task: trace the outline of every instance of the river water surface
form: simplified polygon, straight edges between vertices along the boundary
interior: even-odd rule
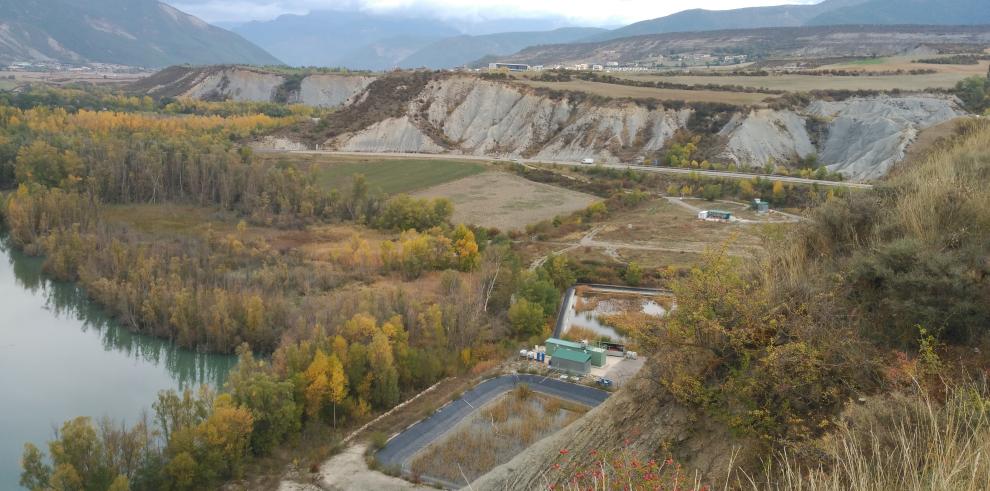
[[[49,280],[41,271],[42,260],[26,256],[13,249],[4,231],[0,227],[0,490],[18,489],[19,461],[25,442],[33,442],[47,453],[47,441],[53,436],[53,428],[76,416],[110,417],[132,423],[147,409],[149,413],[159,390],[207,385],[220,386],[237,358],[233,356],[202,354],[180,349],[165,341],[152,337],[133,334],[121,328],[99,308],[87,300],[83,292],[73,285]]]

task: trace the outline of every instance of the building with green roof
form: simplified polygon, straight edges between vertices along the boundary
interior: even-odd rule
[[[583,351],[576,351],[564,348],[561,348],[556,350],[554,355],[550,358],[550,367],[566,372],[581,375],[585,375],[591,372],[591,354]]]
[[[559,348],[569,349],[575,351],[583,351],[586,347],[586,345],[582,343],[569,341],[556,338],[548,338],[545,343],[547,355],[553,356],[555,351]]]

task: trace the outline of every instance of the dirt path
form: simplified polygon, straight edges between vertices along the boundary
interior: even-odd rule
[[[559,244],[566,247],[537,258],[530,265],[530,271],[534,271],[539,268],[552,256],[561,255],[581,247],[593,247],[594,237],[605,228],[604,224],[591,229],[576,243],[564,243],[544,241],[534,241],[534,243]]]
[[[587,233],[576,243],[549,241],[532,241],[532,243],[555,245],[561,246],[563,248],[537,258],[530,265],[530,271],[534,271],[540,267],[552,256],[563,254],[579,248],[586,248],[603,249],[608,256],[618,261],[623,262],[618,252],[622,250],[629,250],[663,252],[683,254],[699,254],[704,253],[709,244],[699,243],[697,247],[667,247],[663,246],[610,241],[595,240],[596,235],[603,231],[607,227],[603,225],[592,229]],[[736,257],[749,258],[753,255],[738,251],[730,251],[729,255]],[[682,206],[693,208],[686,203],[676,200]]]
[[[779,223],[794,223],[808,220],[806,218],[777,210],[771,210],[770,213],[776,215],[786,218],[782,220],[756,220],[737,218],[733,218],[736,223],[750,224]],[[692,211],[698,213],[704,210],[689,203],[682,198],[665,196],[665,198],[668,202]],[[741,203],[725,200],[715,200],[715,202],[727,204],[735,206],[739,206]]]
[[[368,468],[365,459],[366,445],[360,444],[348,447],[341,453],[327,461],[320,468],[319,483],[321,488],[327,490],[373,490],[380,491],[403,490],[420,490],[432,488],[416,485],[402,479],[386,475]]]
[[[369,469],[365,459],[367,445],[362,443],[349,446],[344,450],[322,464],[315,480],[316,484],[302,483],[289,480],[283,480],[278,487],[278,491],[337,491],[360,490],[392,491],[419,490],[432,489],[424,486],[419,486],[402,479],[394,477]]]

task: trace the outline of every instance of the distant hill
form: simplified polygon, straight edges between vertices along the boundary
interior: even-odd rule
[[[596,28],[563,28],[550,31],[534,32],[510,32],[477,36],[464,35],[440,40],[417,51],[401,61],[400,66],[410,68],[424,67],[437,68],[449,68],[467,65],[489,55],[504,55],[514,53],[526,47],[549,44],[570,43],[606,30]]]
[[[420,49],[438,40],[461,34],[459,30],[437,19],[411,18],[406,16],[348,11],[314,11],[306,15],[284,15],[270,21],[247,23],[234,28],[235,32],[264,48],[291,66],[342,66],[353,69],[383,70],[394,67],[398,62]]]
[[[878,24],[894,25],[899,24],[979,25],[990,25],[990,2],[986,0],[871,0],[863,3],[830,10],[811,19],[807,25]]]
[[[842,26],[798,27],[671,33],[622,38],[602,42],[561,44],[530,47],[513,55],[498,57],[496,61],[543,65],[617,62],[622,63],[651,62],[661,55],[698,52],[726,54],[746,54],[752,59],[823,58],[840,57],[890,56],[911,51],[922,45],[928,46],[968,44],[981,47],[990,47],[990,26],[867,26],[848,25]]]
[[[31,61],[54,61],[70,63],[101,62],[136,66],[159,67],[176,64],[210,64],[223,63],[280,64],[279,60],[234,33],[212,26],[197,18],[156,0],[0,0],[0,62]]]
[[[785,5],[722,10],[691,9],[663,17],[639,22],[587,38],[586,42],[597,42],[636,36],[678,32],[695,32],[733,29],[841,25],[973,25],[990,24],[990,3],[986,0],[826,0],[816,4],[806,5]]]
[[[676,32],[688,32],[775,27],[795,27],[804,25],[813,19],[830,11],[855,5],[868,0],[826,0],[820,3],[811,5],[787,5],[746,8],[719,11],[699,9],[687,10],[663,17],[639,22],[588,38],[589,42],[609,40],[635,36]]]

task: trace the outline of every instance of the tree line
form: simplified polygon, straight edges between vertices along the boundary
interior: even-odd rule
[[[115,422],[80,418],[64,423],[46,451],[26,446],[21,484],[31,489],[207,489],[244,474],[246,463],[315,428],[357,424],[443,377],[489,363],[500,355],[505,313],[523,283],[522,266],[500,237],[490,241],[487,230],[451,225],[452,206],[448,200],[422,200],[401,196],[389,199],[357,175],[346,190],[320,189],[313,175],[290,164],[264,165],[242,143],[246,138],[292,124],[294,117],[276,118],[262,114],[177,116],[161,112],[124,112],[53,108],[41,104],[26,108],[0,105],[0,185],[11,190],[0,203],[0,214],[15,246],[45,257],[45,270],[56,278],[77,282],[125,328],[173,340],[179,346],[222,352],[238,350],[240,361],[221,394],[208,390],[162,393],[154,405],[154,416],[129,428]],[[427,298],[404,286],[365,288],[366,272],[277,251],[263,239],[246,234],[248,224],[291,227],[336,220],[362,224],[396,234],[380,243],[372,262],[380,274],[412,279],[428,271],[443,271],[437,291]],[[107,205],[179,203],[221,209],[244,218],[233,232],[159,238],[104,218]],[[555,286],[539,294],[548,317],[559,291]],[[352,258],[364,258],[360,238],[353,241]],[[271,354],[270,361],[257,360],[252,353]]]

